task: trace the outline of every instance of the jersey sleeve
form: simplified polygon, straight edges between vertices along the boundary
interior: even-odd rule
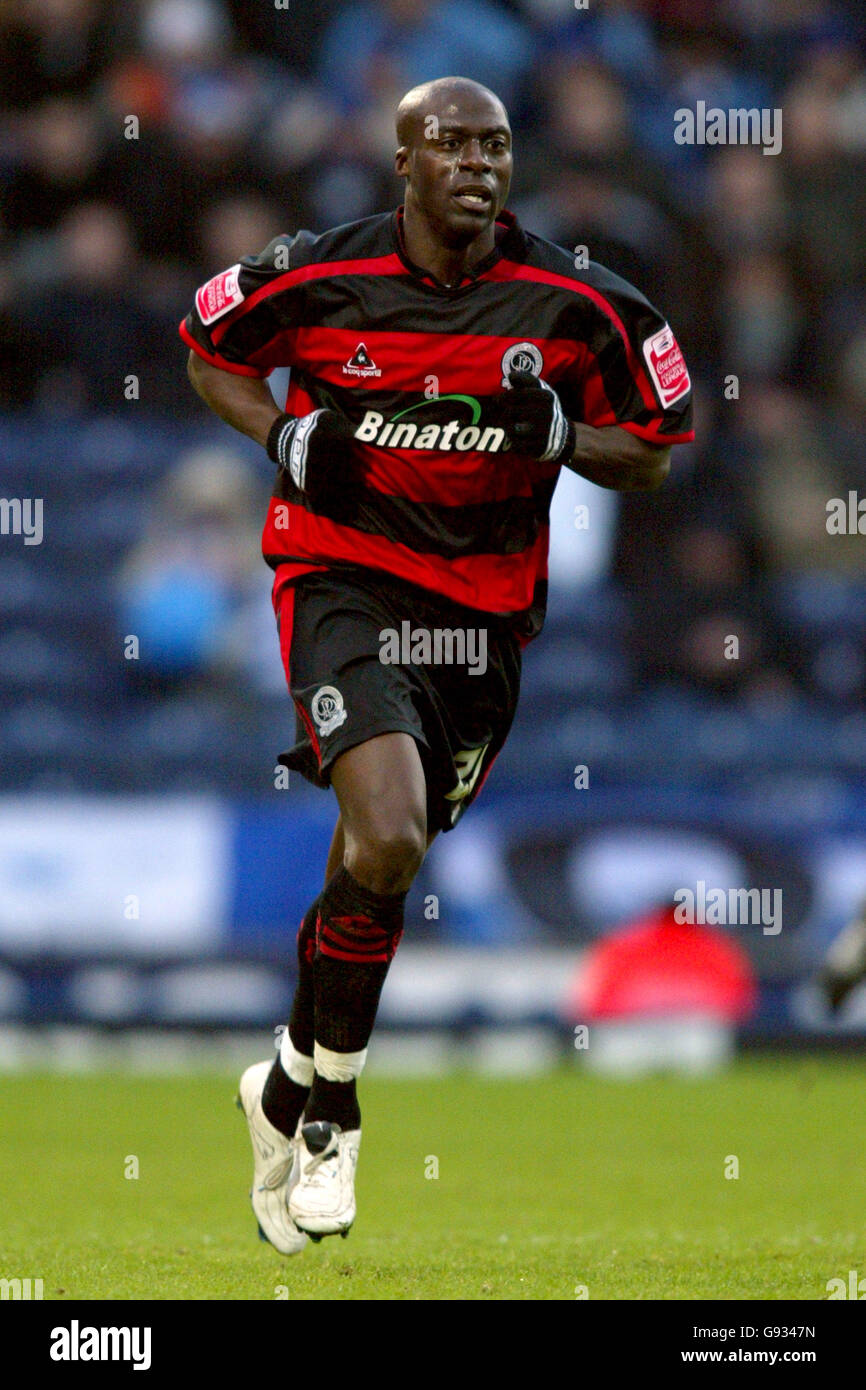
[[[574,367],[566,374],[560,394],[567,413],[574,419],[598,428],[616,425],[649,442],[662,445],[689,442],[695,437],[692,425],[692,390],[688,367],[671,328],[662,315],[628,282],[598,266],[590,267],[594,274],[580,288],[580,327],[575,333],[577,351]]]
[[[295,329],[300,321],[300,306],[304,281],[300,272],[302,233],[295,237],[277,236],[259,254],[249,256],[211,278],[196,291],[192,308],[179,327],[181,337],[194,352],[213,365],[236,374],[265,378],[276,368],[291,365]]]

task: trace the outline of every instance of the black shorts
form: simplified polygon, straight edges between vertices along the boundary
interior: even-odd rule
[[[518,700],[521,665],[520,647],[507,619],[463,607],[390,576],[367,570],[343,569],[305,575],[283,588],[277,611],[282,659],[297,716],[297,743],[278,760],[322,788],[329,785],[333,760],[352,747],[386,732],[404,731],[416,739],[426,776],[428,830],[450,830],[480,790],[509,732]]]

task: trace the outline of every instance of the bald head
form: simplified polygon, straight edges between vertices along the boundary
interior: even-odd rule
[[[442,123],[484,110],[488,111],[493,119],[506,130],[509,126],[508,117],[501,99],[486,87],[468,78],[454,76],[441,78],[416,86],[405,94],[398,106],[396,114],[396,133],[400,146],[408,147],[430,136],[431,116],[437,122]]]
[[[397,111],[397,133],[400,144],[395,157],[395,172],[405,180],[404,231],[415,251],[416,263],[438,271],[439,278],[450,284],[448,274],[459,276],[460,268],[489,254],[495,243],[495,222],[507,199],[512,169],[511,131],[502,101],[486,87],[465,77],[444,77],[413,88],[402,98]]]

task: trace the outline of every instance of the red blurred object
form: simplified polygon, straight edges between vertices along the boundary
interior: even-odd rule
[[[731,939],[715,928],[676,922],[673,905],[640,919],[588,949],[568,1002],[574,1018],[602,1020],[693,1015],[709,1016],[730,1023],[744,1020],[755,1007],[756,989],[748,957]]]
[[[136,113],[142,122],[161,124],[165,122],[171,110],[172,89],[170,81],[159,68],[142,59],[129,58],[116,63],[108,74],[106,82],[106,96],[113,109],[120,113]]]

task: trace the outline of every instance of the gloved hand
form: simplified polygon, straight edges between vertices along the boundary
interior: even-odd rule
[[[567,419],[558,396],[552,387],[531,372],[512,370],[508,376],[510,387],[501,396],[499,421],[515,451],[541,462],[564,462],[572,458],[576,444],[576,431],[572,422]]]
[[[280,468],[288,471],[296,487],[306,494],[314,508],[317,499],[324,496],[341,498],[358,483],[359,473],[352,451],[353,426],[338,412],[320,408],[305,416],[297,417],[285,413],[277,417],[270,429],[265,447],[269,456]]]

